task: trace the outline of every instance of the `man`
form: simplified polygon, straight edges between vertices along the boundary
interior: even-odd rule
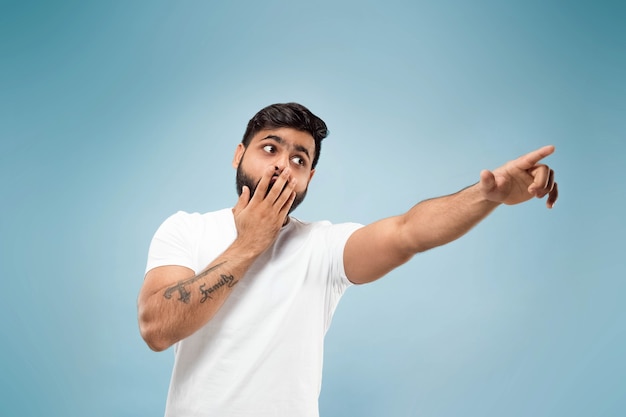
[[[318,416],[318,398],[321,385],[323,340],[338,301],[348,286],[374,281],[410,259],[414,254],[448,243],[463,235],[501,204],[516,204],[547,196],[548,208],[554,206],[558,193],[553,170],[538,162],[555,151],[552,146],[544,147],[512,161],[493,171],[482,170],[479,182],[455,194],[421,202],[402,215],[387,218],[366,226],[350,223],[333,225],[328,222],[305,223],[288,215],[304,198],[320,155],[321,141],[328,135],[325,123],[303,106],[293,103],[270,105],[250,119],[242,141],[236,149],[232,165],[237,171],[238,200],[234,207],[206,214],[177,212],[163,223],[152,240],[144,283],[138,298],[138,312],[141,335],[152,350],[161,351],[175,344],[175,360],[166,409],[166,416],[270,416],[299,417]]]

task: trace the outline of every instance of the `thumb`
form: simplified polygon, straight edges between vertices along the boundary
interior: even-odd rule
[[[495,189],[496,187],[496,182],[494,174],[490,171],[485,169],[481,171],[480,176],[480,185],[484,192],[489,192]]]

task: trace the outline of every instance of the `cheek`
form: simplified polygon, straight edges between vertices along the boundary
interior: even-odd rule
[[[301,192],[307,189],[309,184],[310,177],[307,172],[307,174],[301,174],[296,176],[298,183],[296,187],[296,192]]]
[[[240,167],[245,173],[251,177],[256,178],[260,178],[266,167],[267,166],[259,162],[259,161],[253,158],[244,159],[240,162]]]

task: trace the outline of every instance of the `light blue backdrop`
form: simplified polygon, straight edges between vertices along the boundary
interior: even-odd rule
[[[153,353],[141,342],[136,323],[136,297],[141,284],[149,240],[160,223],[176,210],[209,211],[235,204],[234,173],[229,163],[247,121],[259,108],[274,102],[299,101],[324,118],[331,129],[307,200],[295,213],[303,219],[368,222],[404,211],[422,199],[453,192],[478,180],[478,173],[544,144],[556,144],[557,152],[547,160],[556,170],[562,196],[552,212],[539,200],[519,207],[503,207],[462,240],[419,256],[373,285],[350,289],[340,304],[327,339],[321,410],[323,417],[368,416],[623,416],[626,409],[626,331],[624,237],[626,121],[626,3],[615,1],[452,1],[160,1],[65,2],[0,2],[0,225],[1,323],[0,416],[162,416],[173,352]]]

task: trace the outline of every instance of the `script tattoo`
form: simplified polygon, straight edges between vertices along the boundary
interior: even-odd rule
[[[208,299],[212,299],[210,294],[220,288],[226,285],[228,288],[232,288],[239,281],[234,279],[233,275],[227,275],[221,274],[221,279],[214,285],[206,289],[203,288],[208,284],[203,284],[199,287],[200,291],[203,295],[203,297],[199,302],[203,303]]]
[[[174,286],[167,288],[163,295],[167,299],[171,299],[174,293],[178,292],[179,297],[178,300],[182,302],[187,304],[190,302],[191,292],[185,287],[201,279],[211,272],[218,268],[226,262],[222,262],[218,264],[211,267],[197,275],[188,279],[180,281]]]

